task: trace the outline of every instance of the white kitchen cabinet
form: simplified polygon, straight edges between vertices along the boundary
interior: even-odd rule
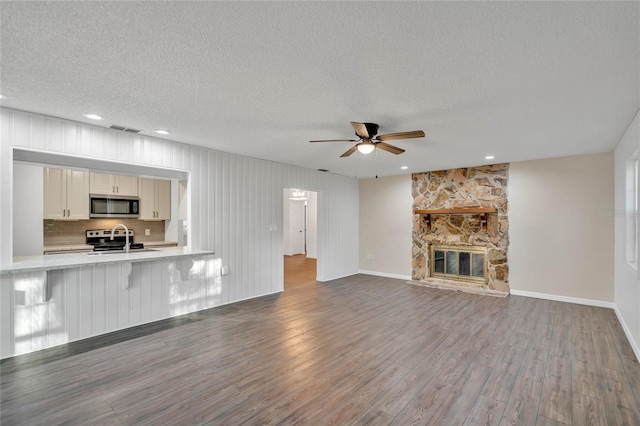
[[[140,215],[139,219],[144,220],[167,220],[171,218],[171,182],[168,180],[156,179],[138,178],[138,193],[140,200]]]
[[[71,170],[52,168],[44,168],[44,174],[43,178],[44,182],[44,219],[69,220],[74,220],[89,219],[89,173],[84,171]]]
[[[138,178],[133,176],[96,173],[92,172],[90,175],[90,190],[91,194],[110,195],[133,196],[138,196]]]

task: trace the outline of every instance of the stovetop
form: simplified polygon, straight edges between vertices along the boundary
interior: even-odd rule
[[[110,240],[111,233],[111,229],[106,229],[102,230],[86,230],[86,243],[93,246],[95,251],[100,251],[123,250],[126,243],[126,234],[124,230],[118,229],[114,231],[114,239]],[[143,243],[134,243],[134,233],[132,229],[128,230],[130,249],[140,249],[144,248]]]

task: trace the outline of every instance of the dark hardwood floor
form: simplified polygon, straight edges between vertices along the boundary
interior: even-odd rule
[[[73,424],[92,425],[157,425],[324,424],[559,425],[640,425],[640,367],[612,310],[520,297],[495,298],[408,285],[400,280],[358,275],[321,284],[314,281],[315,269],[301,257],[292,257],[284,293],[217,308],[1,362],[1,425]]]

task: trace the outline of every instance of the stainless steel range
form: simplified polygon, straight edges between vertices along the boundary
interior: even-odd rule
[[[110,240],[112,229],[105,229],[101,230],[86,230],[86,244],[93,246],[93,251],[111,251],[124,250],[126,242],[126,232],[122,229],[114,230],[114,239]],[[142,249],[144,248],[143,243],[134,243],[134,231],[130,229],[128,231],[130,247],[131,250]]]

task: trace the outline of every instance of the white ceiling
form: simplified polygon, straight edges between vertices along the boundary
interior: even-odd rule
[[[323,168],[346,176],[371,177],[489,163],[484,155],[495,154],[495,163],[611,151],[640,107],[640,2],[142,2],[1,2],[0,80],[3,106],[85,122],[82,113],[92,112],[107,117],[105,122],[145,130],[161,127],[173,131],[167,139],[314,169]],[[375,122],[381,126],[378,134],[423,129],[427,138],[391,142],[408,151],[398,156],[382,151],[339,158],[351,145],[347,143],[309,144],[310,139],[353,138],[350,121]]]

